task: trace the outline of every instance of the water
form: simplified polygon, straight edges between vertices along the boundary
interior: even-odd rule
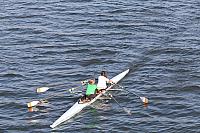
[[[168,0],[162,1],[154,0],[120,0],[116,1],[108,0],[103,1],[87,0],[53,0],[49,1],[25,0],[18,1],[14,0],[2,0],[0,7],[0,63],[0,132],[94,132],[140,132],[144,133],[149,132],[200,132],[200,124],[199,115],[200,106],[199,102],[200,96],[200,34],[200,17],[199,1],[193,0],[188,1],[180,0]],[[35,112],[29,112],[26,106],[28,102],[44,98],[48,98],[49,95],[61,93],[70,88],[80,85],[79,81],[93,77],[98,75],[101,70],[107,70],[110,78],[128,68],[132,70],[119,84],[141,96],[149,98],[149,105],[144,107],[139,98],[124,91],[116,92],[111,92],[124,108],[131,110],[132,114],[130,117],[114,100],[99,100],[92,107],[88,107],[78,115],[69,121],[64,123],[54,130],[50,129],[49,125],[76,102],[79,97],[77,94],[64,93],[63,95],[54,97],[49,99],[49,103],[37,107]],[[51,89],[43,94],[36,94],[35,89],[42,86],[47,86]]]

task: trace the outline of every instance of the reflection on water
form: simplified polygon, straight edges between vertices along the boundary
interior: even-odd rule
[[[36,107],[30,107],[29,109],[28,107],[28,112],[36,112],[40,110]]]
[[[109,103],[110,100],[109,100],[103,99],[105,100],[99,100],[95,102],[95,103],[90,106],[93,108],[99,110],[106,110],[104,111],[109,110],[111,109],[111,105]]]

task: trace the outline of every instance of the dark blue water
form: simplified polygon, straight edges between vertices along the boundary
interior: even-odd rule
[[[200,2],[196,0],[184,1],[186,0],[166,0],[162,1],[156,0],[117,0],[119,1],[107,0],[100,1],[94,0],[54,0],[48,1],[26,0],[17,1],[15,0],[2,0],[0,6],[0,109],[0,132],[104,132],[117,132],[121,133],[128,132],[139,132],[143,133],[158,132],[172,132],[176,133],[195,132],[200,132],[200,102],[200,19]],[[79,81],[99,75],[100,70],[107,70],[110,78],[128,68],[132,70],[119,84],[141,96],[149,98],[149,105],[144,107],[139,98],[124,91],[115,92],[111,92],[122,106],[132,110],[132,115],[130,116],[120,108],[114,100],[100,100],[94,103],[92,107],[88,107],[77,116],[53,130],[48,127],[63,113],[73,105],[80,96],[77,94],[72,94],[64,91],[70,88],[80,85]],[[34,112],[29,112],[26,103],[35,100],[46,98],[53,94],[55,95],[63,92],[63,94],[49,98],[47,103],[37,107]],[[35,89],[43,86],[51,87],[45,94],[36,94]]]

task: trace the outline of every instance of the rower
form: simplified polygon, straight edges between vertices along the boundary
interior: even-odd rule
[[[106,71],[102,71],[99,77],[98,76],[97,90],[98,90],[97,93],[99,93],[105,90],[106,89],[108,84],[112,84],[113,83],[109,78],[108,80]]]
[[[87,85],[86,92],[85,96],[82,97],[79,103],[89,102],[90,101],[96,96],[96,91],[97,87],[95,83],[95,80],[89,80]]]

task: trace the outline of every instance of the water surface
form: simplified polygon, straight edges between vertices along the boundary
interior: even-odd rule
[[[200,132],[200,122],[198,118],[200,113],[200,106],[199,102],[200,96],[200,57],[200,17],[199,2],[195,0],[188,1],[180,0],[175,1],[171,0],[160,1],[156,0],[131,0],[121,1],[105,0],[101,1],[93,0],[53,0],[49,1],[23,0],[19,1],[11,0],[3,0],[0,9],[0,63],[0,132],[94,132],[117,132],[121,133],[128,132],[176,132]],[[128,68],[132,70],[119,84],[141,96],[149,98],[149,105],[144,107],[139,98],[124,91],[115,92],[111,92],[122,106],[132,110],[132,115],[130,116],[121,109],[114,100],[98,100],[92,107],[88,107],[75,117],[53,130],[49,127],[58,117],[73,105],[80,96],[77,94],[71,94],[64,91],[72,87],[79,86],[81,80],[99,76],[100,70],[107,70],[110,78]],[[35,100],[46,98],[53,94],[55,96],[48,99],[49,103],[37,107],[35,112],[29,112],[25,103]],[[43,94],[36,94],[35,89],[42,86],[47,86],[51,88],[49,91]],[[55,95],[63,92],[63,95]]]

